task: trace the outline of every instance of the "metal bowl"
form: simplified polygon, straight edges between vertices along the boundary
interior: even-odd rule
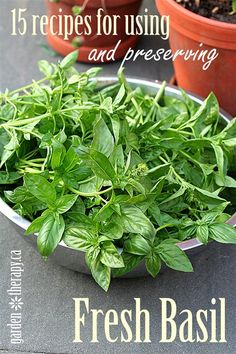
[[[62,240],[55,251],[50,257],[57,263],[70,269],[83,273],[89,274],[90,272],[85,263],[84,253],[72,249],[66,246]],[[25,230],[30,226],[30,222],[20,216],[0,198],[0,211],[18,232],[24,239],[32,244],[36,249],[37,245],[37,235],[24,236]],[[133,88],[140,87],[145,90],[146,93],[151,94],[156,94],[161,85],[161,82],[131,78],[126,79]],[[180,248],[190,256],[193,254],[203,250],[207,246],[203,246],[197,239],[191,239],[178,244]],[[148,275],[143,261],[139,266],[126,275],[126,277],[133,278]],[[99,87],[107,86],[118,81],[116,77],[101,77],[97,79]],[[181,93],[179,89],[173,86],[167,85],[166,90],[166,94],[173,97],[179,98],[181,97]],[[203,103],[202,99],[192,94],[189,94],[190,98],[194,101],[199,104]],[[221,113],[222,119],[229,123],[230,117],[223,110]],[[228,222],[234,226],[236,226],[236,215],[235,213]]]

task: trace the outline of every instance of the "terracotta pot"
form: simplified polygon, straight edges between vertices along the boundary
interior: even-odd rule
[[[93,62],[88,57],[92,49],[97,49],[98,53],[105,50],[108,51],[115,48],[120,40],[120,44],[115,52],[115,60],[122,58],[126,53],[129,48],[134,46],[139,38],[136,36],[127,36],[125,32],[125,15],[137,15],[141,6],[142,0],[89,0],[84,10],[81,15],[84,17],[90,15],[92,19],[91,24],[92,34],[83,35],[83,45],[80,47],[78,60],[84,62]],[[82,6],[85,0],[61,0],[57,3],[53,3],[48,0],[46,1],[49,19],[56,14],[57,18],[54,22],[53,27],[54,32],[58,32],[59,24],[58,15],[62,15],[62,28],[64,28],[65,22],[64,15],[72,15],[72,6]],[[98,30],[96,17],[98,8],[103,8],[105,3],[104,12],[101,14],[103,19],[105,15],[109,15],[112,19],[113,14],[121,17],[117,22],[117,35],[97,35]],[[61,54],[66,55],[75,49],[71,42],[74,38],[78,36],[75,31],[70,35],[68,36],[68,40],[64,40],[64,33],[60,35],[55,35],[50,32],[50,28],[48,26],[48,41],[52,48]],[[86,25],[80,25],[79,29],[81,33],[84,33],[86,29]],[[104,57],[105,61],[110,61]],[[97,63],[102,62],[99,59]]]
[[[232,115],[236,115],[236,25],[209,19],[198,15],[184,8],[173,0],[156,0],[157,7],[161,15],[170,15],[170,45],[173,52],[179,49],[187,50],[188,49],[195,51],[202,49],[210,51],[215,47],[218,51],[219,55],[205,72],[202,68],[202,62],[190,60],[186,61],[180,56],[174,63],[178,85],[201,96],[205,97],[212,91],[216,94],[221,106]],[[199,43],[203,43],[203,47],[199,48]]]

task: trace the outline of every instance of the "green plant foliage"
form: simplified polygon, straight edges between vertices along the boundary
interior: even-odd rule
[[[189,272],[193,270],[188,257],[177,245],[181,241],[197,237],[204,245],[213,240],[224,243],[236,243],[236,230],[224,222],[228,219],[227,208],[235,209],[235,174],[236,118],[225,126],[220,118],[219,105],[213,93],[199,107],[183,92],[181,98],[171,97],[165,93],[165,82],[155,96],[148,94],[138,87],[134,89],[128,84],[123,73],[119,72],[117,83],[101,88],[95,77],[101,71],[95,67],[81,74],[73,67],[79,52],[74,52],[65,58],[57,65],[42,61],[38,62],[40,70],[46,76],[39,81],[14,91],[1,93],[0,100],[0,189],[2,197],[22,216],[33,222],[25,234],[38,233],[38,250],[44,258],[48,258],[62,240],[68,246],[85,254],[86,262],[95,280],[104,290],[108,289],[112,276],[122,276],[144,261],[148,272],[154,277],[159,273],[162,263],[175,270]]]

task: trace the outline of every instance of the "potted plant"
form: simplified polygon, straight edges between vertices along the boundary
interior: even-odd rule
[[[191,49],[196,52],[199,48],[199,44],[201,44],[201,48],[210,51],[213,47],[218,51],[218,56],[207,70],[202,70],[202,62],[190,60],[186,61],[181,56],[174,62],[174,66],[178,85],[186,89],[205,97],[213,90],[216,95],[221,105],[224,109],[233,115],[236,115],[236,96],[235,92],[236,80],[235,70],[236,66],[236,16],[234,13],[236,6],[235,1],[229,0],[220,1],[190,0],[186,1],[176,0],[156,0],[157,7],[161,15],[169,15],[171,24],[170,33],[170,45],[173,52],[180,49],[186,50]]]
[[[128,36],[125,32],[125,15],[137,15],[141,6],[142,0],[46,0],[48,14],[49,20],[53,19],[53,26],[48,26],[48,41],[52,48],[63,55],[67,55],[76,48],[80,47],[78,60],[84,62],[104,62],[111,61],[111,55],[105,56],[109,51],[114,51],[112,58],[116,60],[122,58],[130,47],[134,47],[137,42],[139,36]],[[107,20],[105,24],[112,23],[111,27],[113,32],[116,26],[116,31],[110,34],[105,34],[101,28],[98,35],[97,15],[100,8],[101,9],[99,14],[101,17],[101,24],[105,16]],[[70,32],[71,21],[69,18],[78,16],[77,26],[78,30],[76,33],[75,27]],[[97,55],[96,60],[88,55],[96,48]],[[67,15],[69,19],[66,24]],[[68,37],[65,31],[68,31]]]

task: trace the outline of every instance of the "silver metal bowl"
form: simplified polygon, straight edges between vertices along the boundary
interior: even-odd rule
[[[90,274],[89,270],[85,263],[84,253],[72,249],[66,246],[62,240],[51,257],[56,263],[73,270],[83,273]],[[20,216],[0,198],[0,211],[24,239],[32,244],[36,249],[37,245],[37,235],[25,236],[24,233],[31,223]],[[126,79],[133,88],[140,87],[145,90],[146,93],[151,94],[156,94],[161,85],[161,82],[131,78]],[[193,254],[203,250],[207,246],[203,246],[197,239],[191,239],[178,244],[180,248],[190,256]],[[143,261],[139,266],[126,275],[126,277],[133,278],[148,275]],[[117,77],[101,77],[97,79],[100,87],[108,86],[117,82]],[[173,86],[167,85],[166,90],[166,94],[173,97],[180,98],[181,96],[179,89]],[[202,99],[192,94],[189,94],[190,98],[197,103],[202,104]],[[236,214],[227,222],[236,227]],[[231,119],[226,113],[222,111],[221,116],[227,122]]]

